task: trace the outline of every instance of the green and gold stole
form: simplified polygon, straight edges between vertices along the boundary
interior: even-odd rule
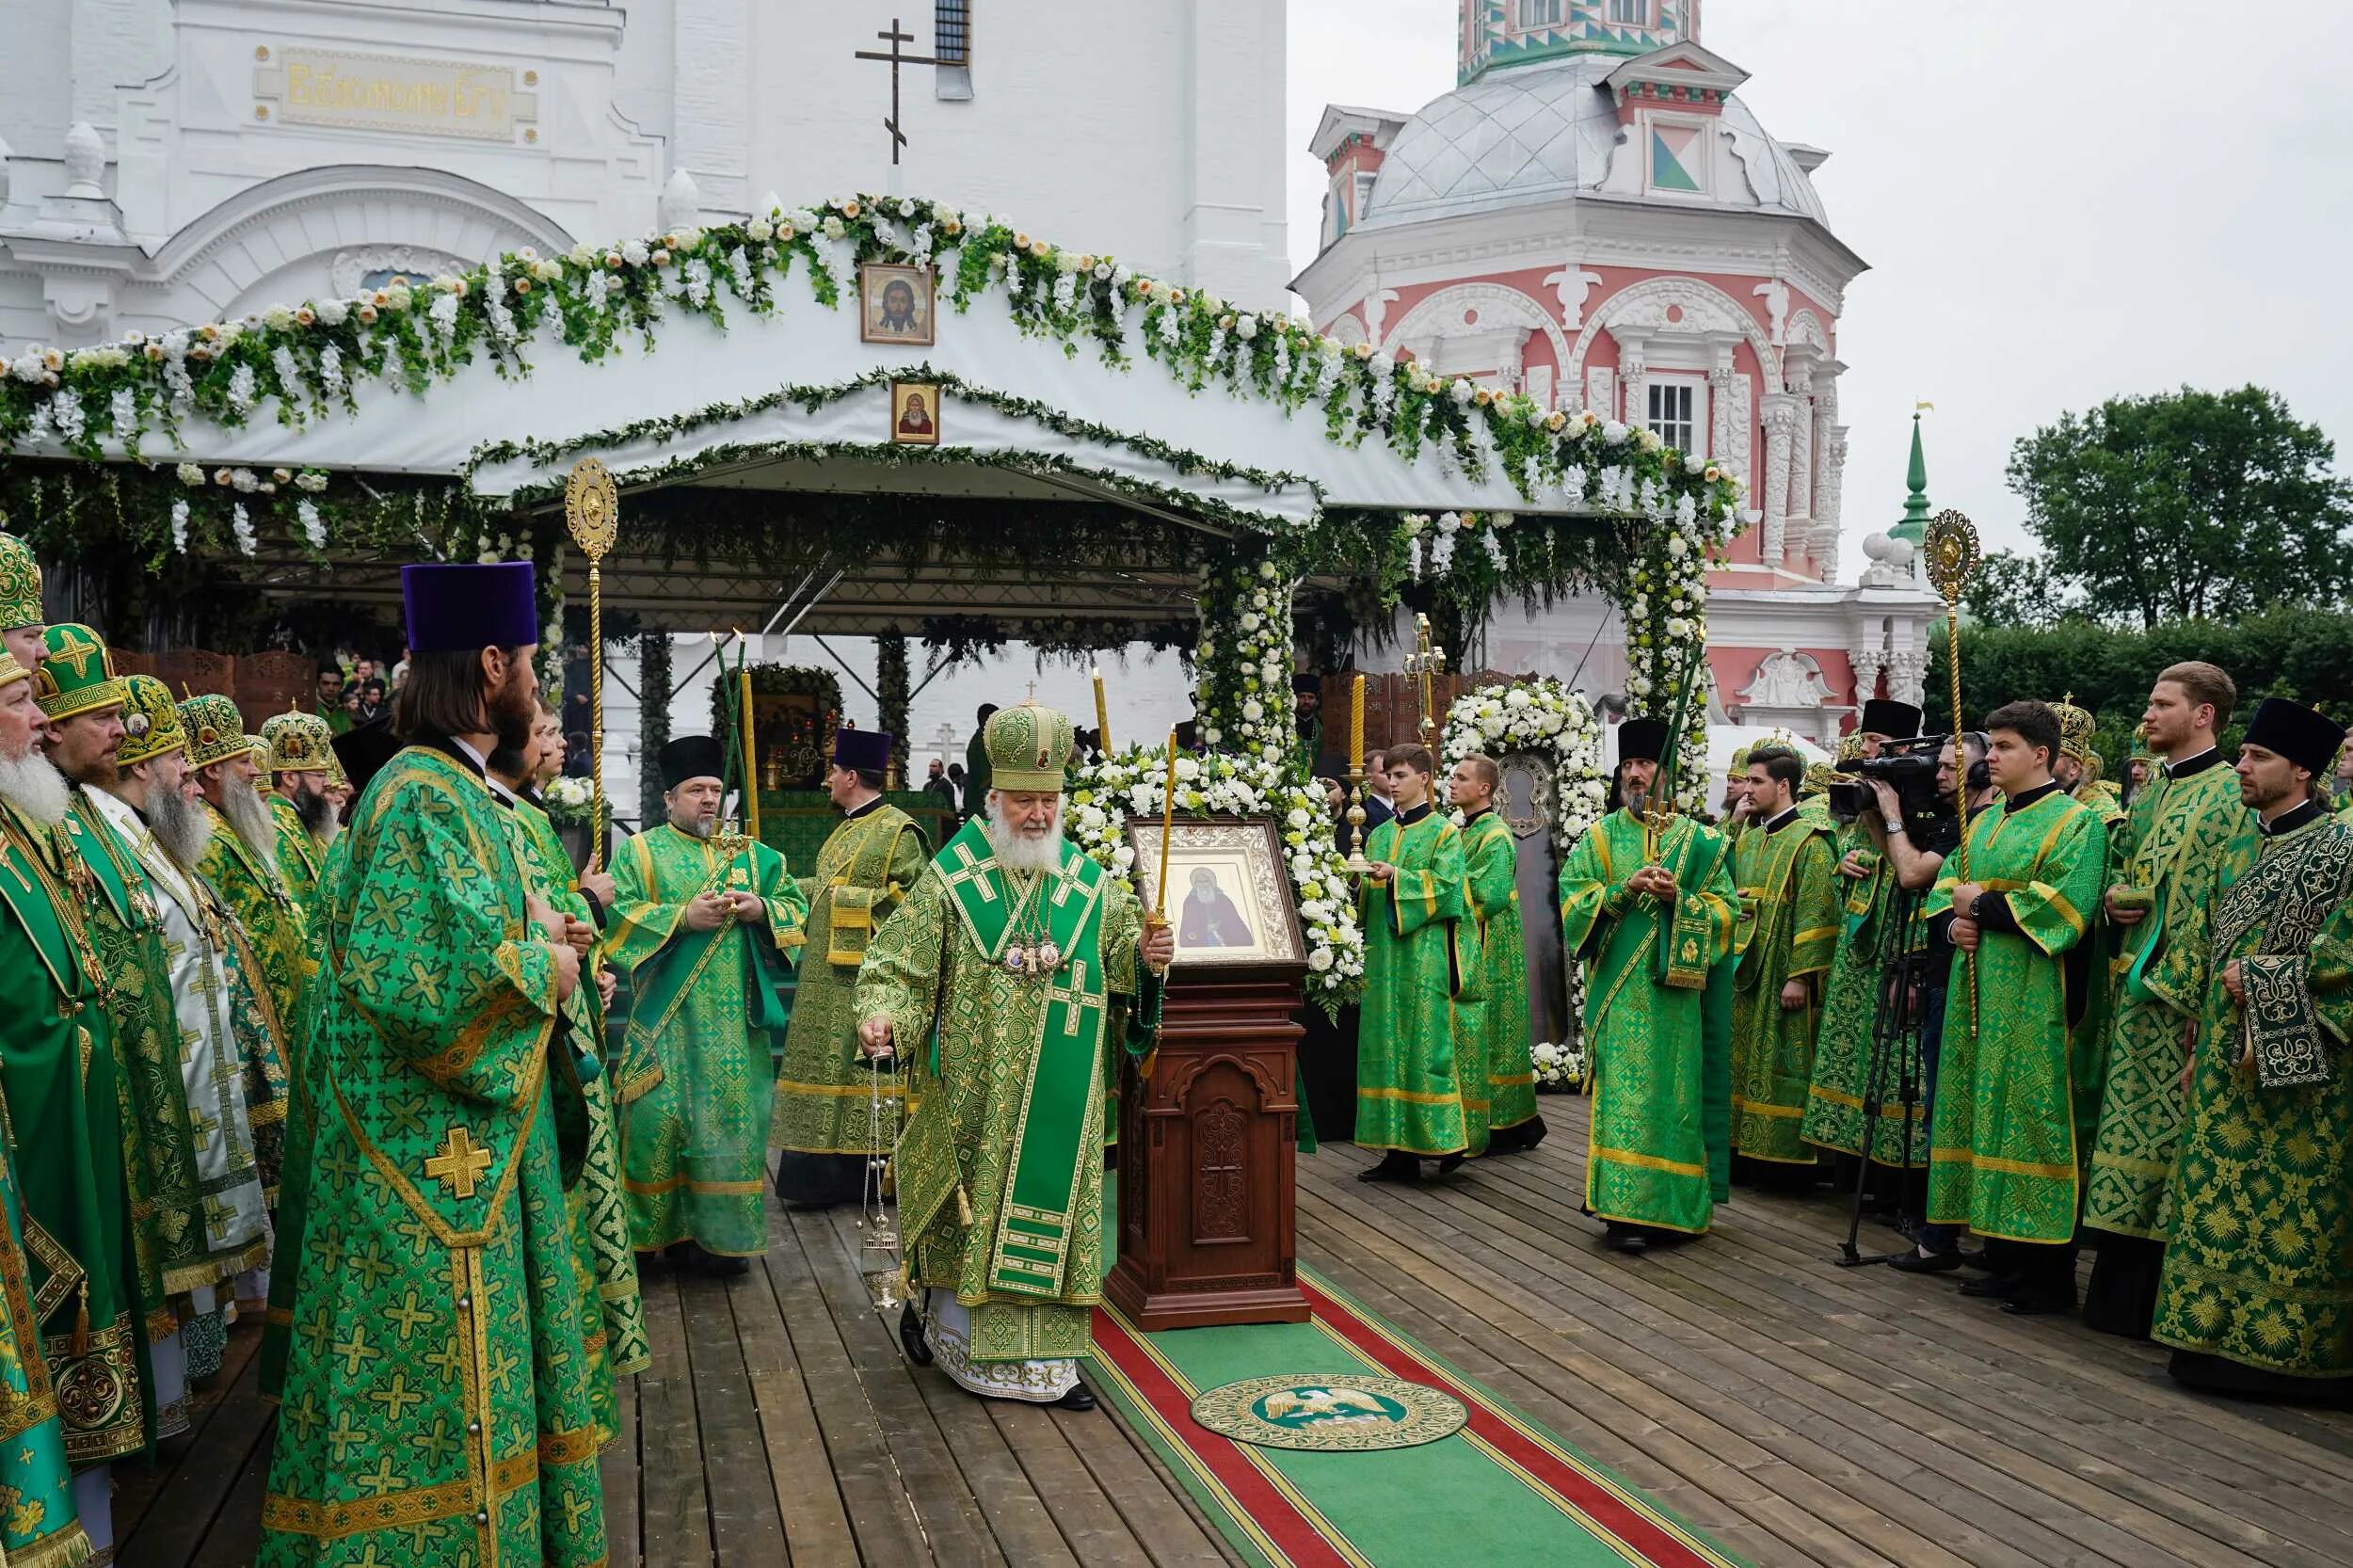
[[[629,969],[633,995],[616,1095],[621,1104],[630,1104],[658,1085],[662,1076],[656,1044],[696,985],[727,950],[726,939],[738,934],[739,922],[728,920],[706,932],[687,929],[681,917],[669,939]],[[783,1029],[786,1021],[768,979],[764,947],[746,936],[744,952],[747,1025],[754,1029]],[[709,840],[698,840],[709,871],[721,876],[717,886],[725,891],[747,891],[765,898],[760,878],[760,846],[753,844],[722,869]],[[624,851],[639,860],[640,885],[654,903],[663,891],[651,850],[652,832],[633,836]],[[626,942],[615,946],[614,956],[628,966],[631,961]],[[682,889],[677,903],[685,904],[703,889]]]
[[[2214,952],[2217,963],[2227,961],[2242,938],[2260,926],[2265,953],[2240,955],[2246,1003],[2241,1010],[2260,1082],[2265,1089],[2327,1082],[2331,1076],[2325,1030],[2309,991],[2310,947],[2323,927],[2353,896],[2353,827],[2324,816],[2311,826],[2262,845],[2262,859],[2225,891],[2214,916]]]
[[[2199,824],[2217,803],[2239,806],[2239,786],[2234,769],[2216,763],[2183,780],[2163,775],[2151,785],[2146,804],[2137,802],[2129,816],[2135,837],[2125,874],[2129,884],[2152,890],[2153,903],[2136,934],[2127,932],[2126,941],[2138,940],[2125,977],[2126,993],[2137,1001],[2155,996],[2187,1013],[2197,1009],[2199,998],[2168,996],[2153,983],[2149,971],[2157,964],[2167,923],[2173,879],[2169,873],[2184,850],[2198,838]]]
[[[1009,1180],[991,1251],[988,1288],[1004,1293],[1049,1299],[1064,1294],[1072,1217],[1083,1176],[1081,1153],[1096,1081],[1096,1064],[1106,1019],[1108,986],[1100,952],[1100,917],[1109,873],[1064,840],[1058,871],[1016,886],[997,866],[984,826],[976,818],[952,838],[938,861],[950,897],[985,963],[1001,964],[1013,934],[1042,920],[1047,937],[1060,951],[1060,965],[1042,984],[1045,1000],[1016,1121]]]

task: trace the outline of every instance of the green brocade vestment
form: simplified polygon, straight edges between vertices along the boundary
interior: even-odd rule
[[[891,1128],[882,1129],[882,1147],[871,1146],[869,1131],[872,1072],[860,1064],[855,989],[872,936],[923,872],[930,857],[921,831],[905,812],[880,801],[838,825],[818,854],[813,873],[800,882],[808,911],[807,940],[775,1094],[769,1144],[791,1154],[887,1156]]]
[[[527,917],[527,873],[481,774],[454,753],[410,745],[378,774],[359,801],[321,886],[320,966],[305,1018],[263,1378],[281,1399],[263,1513],[264,1568],[396,1562],[408,1568],[488,1568],[492,1563],[595,1568],[606,1561],[595,1423],[549,1081],[558,987],[552,956]]]
[[[1840,858],[1860,851],[1868,872],[1859,880],[1840,875],[1835,884],[1842,901],[1840,935],[1825,984],[1801,1135],[1807,1144],[1850,1155],[1861,1154],[1865,1118],[1864,1101],[1870,1085],[1875,1027],[1890,955],[1889,926],[1896,918],[1898,890],[1894,868],[1859,822],[1843,828],[1834,850]],[[1908,1143],[1911,1168],[1925,1168],[1929,1161],[1925,1084],[1910,1112],[1913,1123],[1907,1142],[1898,1065],[1893,1060],[1884,1067],[1871,1152],[1874,1162],[1893,1166],[1905,1162]],[[1916,897],[1904,951],[1919,952],[1927,935]]]
[[[2153,1337],[2163,1344],[2294,1377],[2334,1380],[2353,1376],[2353,826],[2324,816],[2277,838],[2262,833],[2250,812],[2218,859],[2212,904],[2212,941],[2198,1043],[2168,1208],[2166,1251]],[[2233,1002],[2222,982],[2223,970],[2238,959],[2249,1006]]]
[[[279,828],[276,862],[282,886],[307,919],[315,901],[322,854],[290,800],[273,792],[264,796]]]
[[[2139,793],[2112,860],[2118,868],[2109,884],[2150,890],[2154,904],[2142,921],[2117,930],[2121,939],[2111,984],[2115,1000],[2105,1038],[2105,1076],[2088,1178],[2084,1221],[2091,1228],[2150,1240],[2163,1240],[2161,1213],[2177,1150],[2182,1112],[2182,1069],[2188,1048],[2186,1035],[2205,1002],[2213,888],[2224,855],[2248,815],[2234,770],[2217,761],[2178,780],[2161,773]]]
[[[690,1240],[714,1255],[757,1256],[765,1251],[764,1169],[775,1078],[771,1041],[786,1022],[769,980],[772,967],[800,953],[806,905],[780,853],[753,841],[731,860],[722,860],[715,843],[665,824],[628,840],[613,865],[616,897],[606,938],[608,955],[630,975],[632,1002],[617,1090],[622,1112],[621,1142],[632,1242],[642,1253]],[[695,932],[684,921],[689,901],[710,888],[755,892],[765,907],[765,919]]]
[[[275,856],[265,857],[244,841],[224,813],[206,804],[213,829],[212,839],[199,869],[235,916],[252,950],[277,1016],[283,1020],[299,1016],[302,988],[317,962],[311,952],[303,911],[280,878]]]
[[[1799,809],[1776,829],[1760,824],[1741,837],[1734,852],[1734,880],[1739,902],[1732,1034],[1732,1150],[1746,1158],[1778,1163],[1811,1164],[1818,1158],[1801,1134],[1813,1075],[1816,1029],[1819,1021],[1818,981],[1830,968],[1841,927],[1832,824],[1826,817]],[[1781,992],[1789,981],[1813,981],[1803,1007],[1785,1010]]]
[[[1471,932],[1477,947],[1465,942],[1465,955],[1479,968],[1481,1027],[1475,1057],[1463,1063],[1460,1071],[1469,1151],[1475,1155],[1485,1149],[1490,1132],[1522,1125],[1538,1115],[1534,1085],[1524,931],[1516,887],[1517,841],[1508,824],[1491,810],[1468,822],[1462,831]]]
[[[2096,812],[2054,789],[2019,808],[2006,804],[1976,813],[1969,825],[1967,865],[1970,881],[2006,898],[2019,930],[1985,929],[1976,953],[1956,952],[1951,968],[1932,1123],[1928,1217],[1931,1223],[1962,1224],[1988,1238],[2036,1243],[2066,1243],[2075,1233],[2080,1186],[2073,1051],[2063,955],[2087,937],[2105,875],[2106,834]],[[1948,856],[1927,907],[1931,916],[1949,907],[1962,861]]]
[[[1484,1073],[1483,1016],[1478,985],[1482,976],[1475,935],[1462,928],[1469,914],[1463,832],[1426,806],[1372,828],[1364,853],[1368,860],[1398,868],[1386,884],[1363,880],[1362,924],[1366,938],[1365,985],[1360,1007],[1355,1140],[1358,1146],[1433,1158],[1468,1149],[1463,1075]]]
[[[1737,917],[1728,840],[1685,817],[1673,818],[1662,833],[1656,862],[1673,872],[1679,892],[1672,907],[1629,888],[1630,878],[1646,864],[1644,824],[1623,808],[1603,818],[1570,848],[1560,876],[1564,953],[1587,963],[1585,1032],[1593,1079],[1586,1204],[1602,1220],[1691,1233],[1706,1231],[1723,1181],[1729,1118],[1729,1065],[1725,1032],[1706,1027],[1711,978],[1731,952]]]
[[[872,937],[855,992],[857,1017],[888,1017],[915,1107],[893,1159],[909,1284],[950,1291],[970,1315],[969,1359],[979,1364],[1079,1357],[1089,1350],[1091,1307],[1101,1299],[1103,1151],[1107,1039],[1139,1055],[1157,1026],[1160,988],[1137,964],[1143,916],[1131,890],[1064,840],[1056,871],[1014,876],[997,865],[983,822],[974,821],[954,835]],[[1008,952],[1049,943],[1058,951],[1051,974],[1036,978],[1007,967]]]

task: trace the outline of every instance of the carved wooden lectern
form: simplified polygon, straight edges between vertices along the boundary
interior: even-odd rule
[[[1105,1285],[1111,1300],[1143,1330],[1308,1320],[1311,1311],[1294,1278],[1294,1222],[1296,1044],[1303,1032],[1292,1016],[1301,1000],[1300,965],[1189,968],[1180,962],[1170,973],[1160,1045],[1148,1081],[1130,1062],[1123,1082],[1119,1159],[1117,1261]]]

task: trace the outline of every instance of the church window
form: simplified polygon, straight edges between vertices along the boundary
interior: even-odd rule
[[[1647,405],[1645,424],[1664,443],[1688,456],[1706,456],[1705,386],[1698,380],[1653,376],[1645,384]]]
[[[1517,10],[1519,27],[1523,30],[1560,26],[1563,20],[1564,0],[1518,0]]]
[[[1646,27],[1651,25],[1652,0],[1608,0],[1608,21],[1614,24]]]
[[[971,39],[970,0],[935,0],[935,56],[943,63],[968,66]]]

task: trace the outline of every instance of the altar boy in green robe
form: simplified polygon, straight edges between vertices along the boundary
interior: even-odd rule
[[[606,939],[609,956],[631,977],[632,1011],[617,1088],[623,1109],[622,1149],[632,1246],[723,1274],[743,1272],[765,1249],[765,1158],[775,1075],[770,1041],[787,1023],[773,985],[776,965],[799,956],[807,904],[780,853],[760,842],[718,832],[724,760],[718,741],[701,735],[672,740],[657,760],[669,820],[627,841],[613,866],[616,898]]]
[[[2210,1392],[2342,1403],[2353,1400],[2353,1064],[2345,1042],[2353,1036],[2353,826],[2329,816],[2316,792],[2344,733],[2328,716],[2281,699],[2265,699],[2248,725],[2235,771],[2248,808],[2216,873],[2206,984],[2167,1215],[2168,1239],[2152,1337],[2175,1351],[2169,1369],[2183,1383]]]
[[[1476,1056],[1460,1072],[1470,1153],[1510,1153],[1534,1147],[1547,1131],[1536,1107],[1524,933],[1516,886],[1517,839],[1493,808],[1501,775],[1492,759],[1474,753],[1455,764],[1447,782],[1450,803],[1463,813],[1466,896],[1481,975],[1482,1024]]]
[[[1703,1234],[1712,1223],[1713,1205],[1728,1193],[1729,1048],[1718,978],[1732,946],[1737,918],[1728,839],[1685,816],[1669,818],[1653,841],[1641,815],[1670,739],[1664,722],[1638,717],[1619,726],[1620,804],[1571,847],[1559,876],[1564,952],[1587,963],[1585,1032],[1593,1081],[1585,1208],[1605,1224],[1607,1246],[1638,1252],[1664,1234]]]
[[[1386,751],[1386,773],[1397,815],[1373,830],[1364,852],[1371,865],[1362,893],[1367,958],[1359,1039],[1356,1137],[1358,1146],[1386,1151],[1382,1160],[1360,1175],[1365,1181],[1418,1180],[1421,1158],[1439,1158],[1443,1174],[1460,1164],[1469,1146],[1460,1073],[1466,1054],[1482,1053],[1479,959],[1460,926],[1469,916],[1463,833],[1435,810],[1432,793],[1434,760],[1427,747],[1409,744]]]
[[[1841,931],[1833,825],[1827,816],[1800,808],[1796,795],[1807,771],[1802,758],[1787,747],[1761,746],[1752,750],[1747,767],[1751,830],[1741,835],[1734,853],[1734,878],[1740,903],[1732,1037],[1732,1149],[1742,1160],[1790,1168],[1801,1179],[1810,1175],[1818,1158],[1802,1137],[1823,984]]]
[[[2003,1298],[2006,1312],[2028,1314],[2070,1309],[2074,1302],[2073,1247],[2081,1185],[2072,1052],[2089,977],[2084,943],[2104,886],[2107,837],[2096,812],[2069,797],[2050,772],[2060,746],[2059,720],[2047,704],[2026,699],[2000,707],[1987,718],[1989,770],[2002,805],[1972,818],[1964,855],[1949,857],[1927,906],[1931,918],[1949,909],[1954,956],[1932,1115],[1928,1221],[1966,1225],[1988,1240],[1993,1273],[1963,1288],[1963,1294]]]

